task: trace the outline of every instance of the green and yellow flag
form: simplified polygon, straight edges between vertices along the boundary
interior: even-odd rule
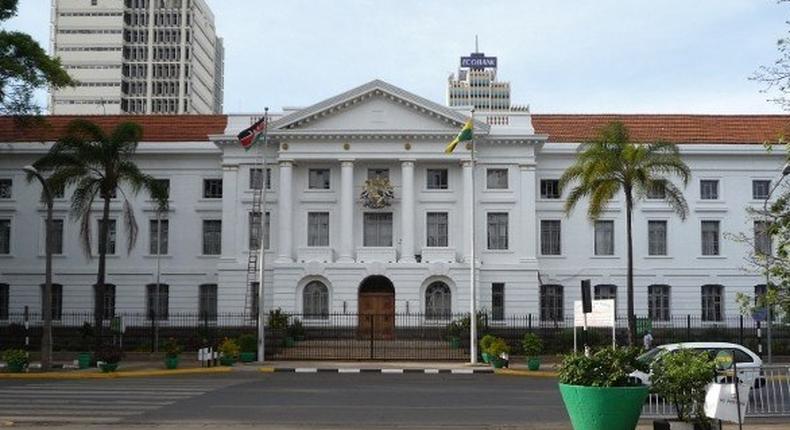
[[[465,141],[471,141],[473,138],[473,122],[471,118],[464,126],[457,136],[455,137],[453,141],[448,144],[445,149],[445,153],[449,154],[452,153],[458,144],[459,143]]]

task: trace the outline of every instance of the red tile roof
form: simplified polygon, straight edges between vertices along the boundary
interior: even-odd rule
[[[628,115],[606,114],[595,115],[575,114],[534,114],[532,120],[536,133],[549,135],[548,142],[584,142],[594,137],[598,129],[611,121],[620,120],[629,128],[632,140],[640,142],[662,140],[679,143],[759,144],[768,141],[776,141],[779,136],[790,136],[790,115]]]
[[[19,117],[0,116],[0,142],[41,141],[54,141],[63,135],[67,125],[76,118],[87,118],[109,131],[118,124],[125,121],[134,121],[143,127],[143,141],[165,141],[169,142],[186,141],[207,141],[208,134],[223,134],[228,118],[224,115],[120,115],[94,116],[58,115],[56,116],[41,116],[42,122],[36,119],[32,120],[20,121]]]

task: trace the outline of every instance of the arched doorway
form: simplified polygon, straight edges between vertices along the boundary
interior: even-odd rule
[[[395,291],[392,282],[384,276],[375,275],[365,278],[360,285],[358,295],[358,333],[361,338],[394,339],[395,301]]]

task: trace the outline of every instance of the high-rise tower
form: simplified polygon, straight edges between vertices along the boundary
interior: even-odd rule
[[[451,74],[448,79],[448,89],[447,94],[448,106],[453,107],[471,106],[478,110],[493,111],[510,110],[510,82],[500,82],[496,80],[497,64],[497,57],[488,57],[483,53],[478,51],[477,46],[475,52],[466,57],[461,57],[457,78],[455,74]]]
[[[64,67],[77,82],[76,86],[55,90],[50,94],[49,109],[52,114],[199,114],[222,113],[223,54],[222,39],[216,36],[213,14],[204,0],[52,0],[51,53],[61,58]]]

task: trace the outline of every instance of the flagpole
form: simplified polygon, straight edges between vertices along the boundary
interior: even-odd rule
[[[260,146],[261,174],[261,204],[259,218],[259,239],[258,243],[259,251],[259,265],[258,284],[256,293],[258,297],[257,304],[257,326],[258,330],[257,349],[258,362],[263,363],[265,360],[265,325],[263,307],[264,275],[265,251],[264,232],[266,213],[266,204],[265,195],[267,183],[265,159],[265,150],[267,141],[268,125],[268,106],[264,110],[264,122],[263,141]]]
[[[475,220],[475,195],[476,191],[475,180],[476,161],[475,160],[475,134],[473,129],[471,144],[471,175],[472,189],[470,193],[472,201],[470,218],[471,220],[470,245],[470,253],[471,257],[469,266],[470,270],[470,363],[473,365],[477,364],[477,339],[476,296],[475,244],[476,229]],[[474,117],[475,111],[473,107],[471,114],[472,127],[474,127]]]

